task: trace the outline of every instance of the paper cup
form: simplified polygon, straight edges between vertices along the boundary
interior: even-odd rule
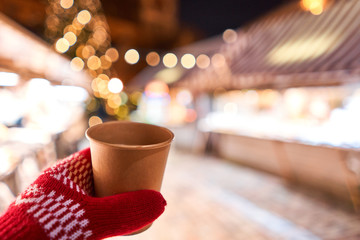
[[[170,147],[174,134],[166,128],[148,124],[124,121],[115,121],[99,124],[91,127],[86,131],[86,135],[90,142],[90,146],[95,190],[95,195],[99,197],[114,195],[120,193],[139,190],[148,189],[160,191],[165,168]]]
[[[160,191],[171,142],[175,136],[171,131],[163,127],[148,124],[124,121],[115,121],[100,124],[90,127],[86,132],[86,136],[90,142],[90,147],[94,180],[95,196],[100,197],[114,195],[120,193],[132,191],[148,189]],[[135,232],[131,233],[131,235],[140,233],[148,229],[153,224],[150,224]]]

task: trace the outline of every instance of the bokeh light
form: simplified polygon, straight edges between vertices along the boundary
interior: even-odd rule
[[[112,96],[108,98],[107,105],[108,103],[110,107],[115,108],[119,107],[123,102],[121,96],[118,94],[113,94]]]
[[[101,62],[99,58],[100,57],[94,56],[92,56],[88,59],[87,64],[88,68],[92,70],[96,70],[101,67]]]
[[[224,56],[225,55],[219,54],[221,53],[217,53],[212,56],[211,61],[214,67],[216,68],[220,68],[224,66],[225,66],[226,62],[226,60]]]
[[[89,58],[95,54],[95,50],[92,46],[88,45],[87,45],[83,47],[81,53],[84,59],[85,57],[85,59]]]
[[[84,63],[82,59],[78,57],[76,57],[72,59],[70,63],[70,66],[72,70],[77,71],[81,71],[84,67]]]
[[[139,91],[135,91],[131,93],[130,96],[130,102],[136,106],[138,105],[142,97],[142,93]]]
[[[157,80],[153,80],[146,85],[145,90],[145,94],[150,97],[161,97],[166,96],[169,92],[169,88],[167,84],[162,81]]]
[[[79,12],[77,16],[77,21],[81,24],[85,25],[90,22],[91,18],[91,16],[90,12],[86,10],[83,10]]]
[[[105,74],[99,74],[98,77],[99,78],[103,80],[108,80],[106,81],[110,80],[109,76]]]
[[[313,14],[316,15],[320,15],[323,11],[326,1],[324,0],[302,0],[301,3],[301,7],[305,10],[309,11]]]
[[[119,55],[118,51],[114,48],[110,48],[106,51],[105,55],[109,57],[113,63],[114,62],[117,61],[119,57]]]
[[[55,45],[55,47],[56,51],[60,53],[64,53],[69,49],[70,45],[68,41],[69,40],[63,39],[65,38],[61,38],[59,39],[58,39]]]
[[[154,52],[149,52],[151,53],[148,53],[146,57],[146,61],[148,65],[153,66],[153,67],[158,65],[160,61],[160,57],[158,53]]]
[[[60,0],[60,6],[65,9],[68,9],[72,7],[74,3],[74,1],[72,0]]]
[[[195,57],[191,54],[184,54],[181,59],[181,63],[184,68],[189,69],[193,68],[195,65],[196,61]]]
[[[90,128],[91,127],[95,125],[100,124],[103,122],[101,118],[97,116],[93,116],[91,118],[90,116],[88,123]]]
[[[189,123],[194,122],[197,118],[197,114],[195,110],[193,109],[187,109],[186,112],[185,121]]]
[[[202,69],[203,69],[207,68],[210,64],[210,59],[207,55],[203,54],[201,54],[197,57],[196,62],[197,66]]]
[[[130,64],[136,64],[139,60],[140,57],[138,51],[134,49],[130,49],[125,53],[124,57],[125,61]]]
[[[167,68],[171,68],[175,67],[178,61],[176,55],[173,53],[167,53],[163,58],[163,63]]]
[[[79,30],[72,25],[68,25],[64,28],[63,33],[66,34],[68,32],[72,32],[76,34],[77,35],[79,34]]]
[[[123,105],[119,107],[116,112],[117,117],[121,119],[126,119],[128,117],[129,113],[129,108],[125,105]]]
[[[110,58],[111,57],[106,56],[108,55],[104,55],[100,57],[101,65],[102,68],[104,69],[108,69],[112,66],[112,62]]]
[[[237,39],[237,34],[235,30],[231,29],[228,29],[224,31],[223,36],[222,36],[224,41],[227,43],[234,43]]]
[[[101,45],[102,44],[105,42],[108,36],[107,31],[102,27],[97,27],[94,33],[93,32],[93,37],[96,41],[98,43]]]
[[[66,39],[69,43],[70,46],[74,45],[76,43],[77,39],[76,35],[72,32],[70,31],[64,34],[64,39]]]
[[[123,84],[121,80],[118,78],[113,78],[109,81],[108,86],[108,88],[110,92],[115,93],[119,93],[121,92],[123,88]]]

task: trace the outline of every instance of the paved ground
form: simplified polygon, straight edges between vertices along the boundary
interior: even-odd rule
[[[138,235],[114,238],[118,239],[139,240],[260,240],[281,240],[285,239],[298,240],[316,240],[320,239],[333,240],[351,240],[360,239],[360,215],[352,212],[349,208],[333,202],[314,192],[296,189],[288,186],[279,178],[234,164],[214,157],[194,155],[174,149],[172,149],[170,154],[163,185],[162,192],[168,203],[165,213],[157,220],[149,230]]]

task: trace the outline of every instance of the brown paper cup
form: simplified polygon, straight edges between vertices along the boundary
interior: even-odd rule
[[[90,142],[90,146],[92,162],[95,192],[96,197],[103,197],[125,192],[148,189],[160,191],[165,168],[170,147],[174,134],[166,128],[148,124],[124,121],[114,121],[100,124],[90,127],[86,132],[86,136]]]

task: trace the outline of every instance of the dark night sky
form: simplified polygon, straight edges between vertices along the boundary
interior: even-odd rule
[[[220,34],[227,28],[237,28],[261,16],[283,4],[291,0],[179,0],[180,6],[180,18],[183,24],[199,29],[203,32],[205,38]]]

